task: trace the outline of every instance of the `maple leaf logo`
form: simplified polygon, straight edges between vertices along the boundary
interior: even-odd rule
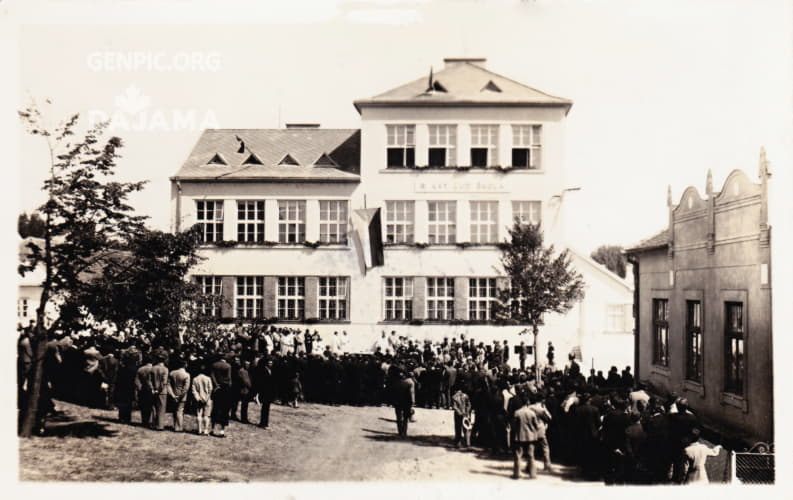
[[[115,97],[115,103],[117,108],[126,113],[134,115],[142,111],[150,105],[151,97],[142,94],[138,88],[133,85],[129,85],[123,94]]]

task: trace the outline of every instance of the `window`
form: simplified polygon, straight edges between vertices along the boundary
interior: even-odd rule
[[[456,201],[428,201],[428,239],[430,244],[452,244],[456,242]]]
[[[478,167],[485,167],[497,164],[498,156],[498,125],[471,125],[471,166]]]
[[[195,276],[196,282],[207,299],[204,303],[201,304],[200,310],[201,314],[208,316],[217,317],[221,316],[222,284],[222,276]]]
[[[237,318],[261,318],[263,314],[263,298],[264,278],[261,276],[244,276],[236,278],[236,285],[235,308]]]
[[[408,320],[412,319],[413,277],[388,277],[384,278],[385,320]]]
[[[744,382],[745,358],[743,304],[742,302],[725,302],[725,392],[739,395],[743,395],[744,391]]]
[[[258,242],[260,243],[264,241],[264,201],[237,201],[237,218],[238,222],[237,227],[237,242]]]
[[[489,320],[493,319],[493,304],[497,301],[496,278],[469,278],[469,320]]]
[[[449,320],[454,319],[454,278],[449,278],[437,277],[435,278],[429,277],[426,279],[427,285],[427,319],[432,320]]]
[[[405,243],[410,244],[414,242],[414,201],[386,201],[386,243]]]
[[[625,307],[620,304],[609,304],[607,307],[607,320],[606,331],[624,331],[625,327]]]
[[[202,243],[214,242],[223,240],[223,201],[219,200],[207,201],[209,200],[201,200],[196,202],[197,213],[196,218],[197,223],[201,225],[202,235]]]
[[[415,125],[387,125],[387,167],[402,167],[415,165]]]
[[[653,299],[653,321],[654,339],[653,362],[658,365],[667,367],[669,363],[668,356],[668,299]]]
[[[327,243],[347,244],[347,238],[348,202],[345,200],[319,200],[320,214],[320,241]]]
[[[513,221],[516,217],[522,224],[539,224],[541,221],[541,201],[512,201]]]
[[[304,242],[306,237],[306,220],[305,216],[306,210],[306,204],[305,200],[278,200],[279,214],[279,243],[297,243]]]
[[[18,317],[23,318],[27,318],[29,313],[29,308],[28,299],[19,299],[18,302]]]
[[[304,317],[305,281],[304,277],[278,277],[277,302],[277,315],[280,320],[302,320]]]
[[[702,342],[702,309],[700,301],[694,301],[688,300],[686,304],[686,379],[702,383],[703,363],[702,357],[703,353]]]
[[[347,319],[347,278],[343,277],[319,277],[319,318],[323,320],[333,319],[342,320]]]
[[[541,125],[512,125],[513,136],[512,159],[512,166],[522,168],[540,168]]]
[[[498,214],[498,201],[470,201],[470,235],[472,243],[496,243],[498,240]]]
[[[434,167],[443,167],[456,165],[456,125],[428,125],[429,139],[429,148],[428,152],[429,166]]]

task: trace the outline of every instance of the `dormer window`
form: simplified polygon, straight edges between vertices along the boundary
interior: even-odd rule
[[[480,90],[483,92],[494,92],[498,93],[502,92],[500,88],[491,80]]]
[[[245,165],[260,165],[264,164],[262,162],[254,153],[250,153],[250,154],[247,159],[242,163]]]
[[[536,169],[541,167],[540,161],[541,157],[541,125],[512,125],[513,136],[512,159],[512,166],[516,168],[527,168]]]
[[[219,153],[216,153],[207,163],[207,165],[227,165],[227,163]]]
[[[415,165],[415,125],[387,125],[387,167],[409,167]]]
[[[280,166],[286,165],[287,166],[299,166],[299,164],[290,154],[286,154],[283,158],[278,164]]]
[[[338,167],[338,165],[327,153],[323,153],[314,163],[314,167]]]

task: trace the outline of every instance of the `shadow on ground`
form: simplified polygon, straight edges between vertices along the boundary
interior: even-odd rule
[[[69,437],[84,438],[115,437],[119,432],[108,428],[107,424],[91,420],[85,420],[77,421],[73,418],[62,416],[57,416],[56,418],[48,420],[43,437],[58,437],[62,438]]]

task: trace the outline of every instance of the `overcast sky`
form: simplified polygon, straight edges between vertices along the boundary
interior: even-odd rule
[[[491,70],[544,91],[574,100],[566,128],[565,165],[569,186],[582,188],[565,199],[572,245],[587,252],[602,243],[631,244],[666,226],[666,188],[671,184],[675,202],[689,184],[704,192],[706,170],[712,168],[717,191],[731,170],[742,167],[755,179],[759,149],[765,144],[772,167],[790,163],[792,63],[791,50],[791,1],[725,2],[449,1],[382,0],[374,2],[290,2],[265,11],[254,2],[225,2],[223,9],[201,10],[201,2],[164,2],[159,10],[144,17],[140,2],[124,1],[111,5],[95,2],[44,2],[48,9],[17,5],[21,19],[32,24],[18,28],[19,98],[54,99],[53,120],[77,111],[86,117],[126,113],[116,132],[126,142],[118,173],[125,180],[149,179],[149,186],[132,201],[157,229],[169,228],[169,181],[196,141],[203,125],[227,128],[269,128],[293,121],[319,122],[324,127],[359,127],[359,117],[351,101],[386,91],[442,67],[444,57],[482,56]],[[39,190],[49,158],[41,140],[24,137],[21,141],[20,210],[30,210],[43,200]],[[123,67],[125,57],[142,58],[135,68]]]

